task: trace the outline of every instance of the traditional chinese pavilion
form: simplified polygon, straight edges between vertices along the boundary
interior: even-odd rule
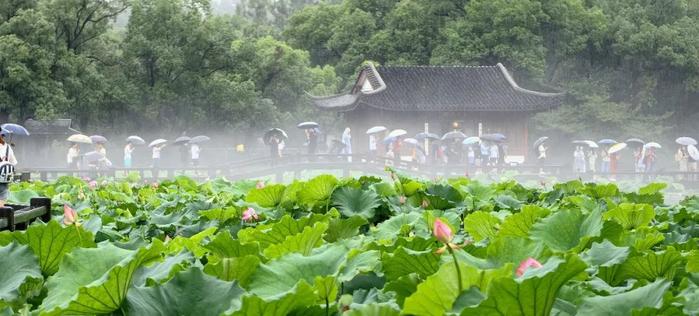
[[[371,126],[384,125],[390,128],[404,128],[412,134],[426,130],[435,133],[444,133],[457,128],[469,136],[491,133],[502,133],[508,137],[508,155],[525,156],[528,151],[528,121],[532,114],[560,106],[564,93],[539,92],[521,88],[502,64],[491,66],[388,66],[376,67],[369,63],[360,72],[354,85],[349,93],[326,97],[313,97],[314,104],[320,109],[343,112],[346,120],[354,132],[355,148],[366,141],[360,135]]]

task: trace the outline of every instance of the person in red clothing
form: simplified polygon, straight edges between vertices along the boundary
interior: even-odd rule
[[[618,157],[618,153],[614,153],[609,155],[610,157],[610,169],[611,177],[614,178],[617,171]]]

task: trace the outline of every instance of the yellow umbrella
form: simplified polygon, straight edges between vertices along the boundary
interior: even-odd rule
[[[92,141],[90,137],[82,134],[74,134],[67,138],[67,141],[77,143],[88,144],[92,144]]]
[[[628,146],[626,143],[617,143],[610,147],[608,151],[609,154],[613,154],[618,152],[624,149]]]

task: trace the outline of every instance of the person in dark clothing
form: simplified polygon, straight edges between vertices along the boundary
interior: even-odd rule
[[[277,160],[280,158],[279,147],[280,143],[280,139],[275,135],[274,135],[269,138],[268,146],[269,144],[270,150],[270,155],[273,160]]]

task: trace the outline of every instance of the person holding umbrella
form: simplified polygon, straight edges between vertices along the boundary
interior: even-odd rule
[[[157,139],[153,141],[148,146],[152,148],[152,168],[157,169],[160,167],[161,153],[163,148],[166,146],[167,140],[163,139]]]
[[[71,145],[66,156],[67,166],[68,169],[79,169],[80,146],[78,143],[71,143]]]
[[[678,168],[680,172],[687,172],[688,168],[688,161],[689,157],[686,146],[679,146],[674,158],[678,165]]]
[[[582,148],[582,146],[576,146],[576,150],[574,152],[574,171],[577,173],[584,173],[586,172],[586,168],[587,162],[586,164],[585,154]]]
[[[131,168],[132,166],[132,153],[134,152],[135,148],[135,147],[131,141],[129,141],[124,148],[124,167],[127,168]]]
[[[308,146],[308,154],[311,155],[315,155],[317,148],[318,144],[319,130],[316,128],[310,128],[312,129],[307,129],[305,130]]]
[[[14,172],[14,168],[18,163],[10,144],[3,139],[10,133],[4,129],[0,129],[0,207],[4,206],[8,196],[9,184],[12,179]]]
[[[341,153],[345,155],[352,155],[351,131],[349,127],[346,127],[342,135],[341,141],[344,147]],[[347,158],[348,162],[352,162],[352,158],[353,157],[349,156]]]

